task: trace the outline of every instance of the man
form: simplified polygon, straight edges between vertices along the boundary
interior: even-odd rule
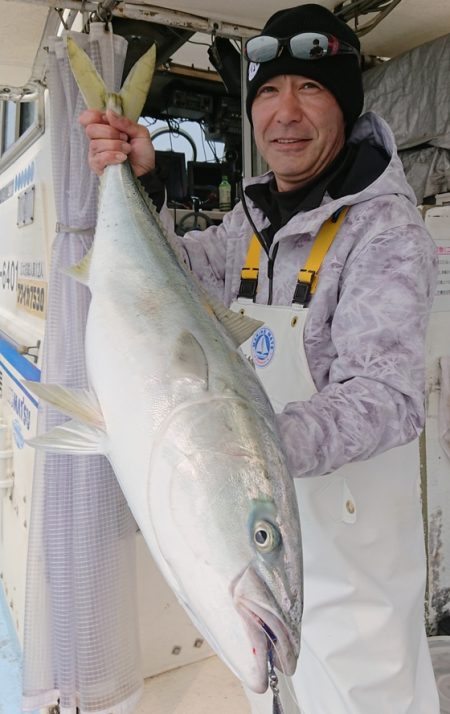
[[[424,342],[436,271],[434,247],[417,212],[414,196],[405,179],[389,127],[371,112],[359,118],[363,101],[358,39],[350,28],[321,6],[310,4],[276,12],[259,36],[247,41],[248,77],[247,107],[258,149],[271,169],[266,175],[245,181],[242,201],[225,218],[220,226],[186,235],[180,241],[190,266],[211,293],[266,324],[245,347],[275,407],[288,462],[296,484],[304,542],[305,602],[301,654],[296,674],[288,684],[305,714],[438,714],[439,705],[423,624],[425,560],[419,489],[417,437],[424,425]],[[99,174],[107,165],[128,159],[161,207],[154,170],[154,154],[146,129],[113,115],[86,111],[81,119],[91,140],[90,165]],[[251,697],[253,712],[269,711],[265,697]],[[285,700],[286,712],[294,711],[289,695]],[[249,246],[262,246],[258,260]],[[160,215],[170,226],[167,210],[162,206]]]

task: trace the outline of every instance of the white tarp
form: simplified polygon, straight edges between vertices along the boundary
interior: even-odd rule
[[[450,150],[436,147],[431,147],[414,150],[407,150],[398,152],[403,163],[404,169],[409,182],[414,190],[419,204],[423,203],[424,199],[428,197],[432,197],[438,194],[447,193],[450,189]]]
[[[388,122],[394,133],[401,158],[409,181],[414,189],[419,203],[426,197],[450,190],[450,35],[446,35],[380,65],[364,73],[365,109],[377,112]]]
[[[399,56],[364,73],[364,84],[366,99],[366,108],[376,112],[387,120],[394,132],[398,148],[402,150],[426,143],[442,148],[450,149],[450,35],[447,35]]]

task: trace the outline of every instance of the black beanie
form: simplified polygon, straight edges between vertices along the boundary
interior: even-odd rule
[[[268,80],[279,75],[301,75],[317,81],[329,90],[334,96],[342,110],[348,132],[362,111],[364,99],[361,69],[356,55],[350,54],[336,55],[314,60],[304,60],[293,58],[285,47],[280,56],[268,62],[259,63],[249,62],[247,78],[247,97],[246,104],[247,114],[251,122],[251,108],[258,89]],[[358,38],[351,28],[327,9],[317,4],[307,4],[276,12],[266,23],[261,33],[280,38],[290,37],[300,32],[321,32],[331,35],[353,46],[359,51],[360,45]]]

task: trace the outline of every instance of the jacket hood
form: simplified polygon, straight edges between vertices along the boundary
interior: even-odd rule
[[[326,194],[322,205],[303,214],[303,226],[305,231],[316,232],[322,223],[337,210],[343,206],[359,204],[374,198],[395,194],[404,197],[415,206],[416,198],[413,190],[407,182],[401,161],[397,152],[394,136],[388,124],[378,115],[373,112],[367,112],[358,119],[347,142],[357,144],[364,140],[384,149],[391,158],[386,168],[375,181],[358,193],[348,195],[334,200]],[[244,187],[253,184],[267,182],[273,177],[273,173],[270,171],[260,176],[243,180]],[[284,233],[285,229],[280,229],[280,236]],[[248,198],[247,203],[252,203]],[[253,208],[257,210],[253,203]]]

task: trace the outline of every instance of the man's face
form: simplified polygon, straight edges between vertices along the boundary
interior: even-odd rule
[[[259,151],[274,173],[279,191],[287,191],[304,186],[321,173],[339,153],[345,142],[345,124],[342,111],[332,93],[316,81],[297,75],[279,75],[269,80],[259,88],[252,106],[252,117],[255,140]]]

